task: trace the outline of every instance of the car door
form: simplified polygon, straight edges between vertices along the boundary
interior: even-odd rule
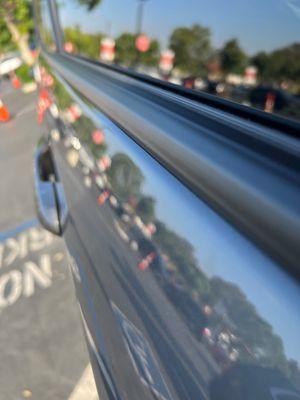
[[[298,122],[263,113],[213,96],[191,91],[137,72],[143,53],[133,62],[134,71],[112,63],[108,57],[100,63],[92,61],[88,32],[81,47],[70,39],[74,32],[67,29],[66,16],[54,2],[37,1],[35,6],[42,51],[35,73],[39,84],[38,116],[43,134],[35,158],[37,204],[41,222],[49,229],[64,236],[78,301],[79,310],[89,349],[100,399],[272,399],[274,386],[300,399],[299,292],[299,159]],[[90,22],[87,9],[76,4],[71,10],[85,25]]]

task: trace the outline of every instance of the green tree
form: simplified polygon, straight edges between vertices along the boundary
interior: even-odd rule
[[[247,60],[248,60],[247,56],[240,46],[237,39],[233,39],[227,42],[226,42],[223,48],[220,53],[220,59],[223,72],[227,74],[229,73],[242,74],[244,70],[247,65]]]
[[[13,47],[10,42],[14,43],[18,49],[19,49],[23,59],[28,65],[33,65],[34,60],[29,47],[29,38],[33,31],[33,26],[31,5],[31,1],[27,0],[0,0],[0,42],[3,46],[3,50],[6,51]]]
[[[136,63],[137,57],[137,50],[135,44],[136,39],[136,35],[131,33],[125,32],[119,36],[116,40],[116,62],[123,65],[128,67],[132,67]],[[157,40],[151,40],[150,46],[147,52],[140,53],[139,58],[140,64],[147,66],[153,66],[157,64],[159,59],[159,44]]]
[[[271,77],[275,80],[280,82],[284,80],[289,81],[300,83],[300,43],[296,43],[274,51],[270,55],[270,62],[269,73]]]
[[[192,75],[204,75],[206,71],[206,65],[208,60],[212,53],[211,38],[211,33],[209,28],[203,27],[197,24],[196,24],[191,27],[180,27],[175,29],[172,33],[170,39],[170,47],[175,53],[175,66],[181,70]]]
[[[16,50],[16,45],[11,39],[11,35],[7,28],[7,27],[3,19],[0,18],[0,55],[1,53],[2,52],[6,52]]]
[[[150,44],[149,51],[140,53],[139,60],[139,61],[142,65],[149,66],[155,66],[158,64],[160,52],[160,48],[158,40],[152,39]]]
[[[155,213],[155,200],[153,197],[149,196],[143,196],[139,201],[137,204],[136,209],[136,213],[142,218],[143,222],[147,224],[148,223],[153,221]]]
[[[251,60],[251,64],[257,67],[259,77],[262,79],[267,79],[269,78],[270,70],[270,56],[265,52],[260,52],[253,56]]]
[[[123,65],[128,67],[133,66],[134,63],[136,59],[135,36],[135,35],[126,32],[122,34],[116,39],[116,62]]]
[[[64,33],[65,41],[70,42],[74,45],[75,51],[88,57],[95,59],[99,59],[100,45],[101,41],[104,36],[102,33],[96,33],[92,34],[88,33],[85,33],[80,30],[79,26],[72,28],[65,28]]]
[[[284,81],[291,82],[296,85],[300,83],[300,43],[295,43],[273,51],[269,53],[264,52],[260,52],[253,56],[250,62],[257,67],[261,80],[272,83],[280,83]]]

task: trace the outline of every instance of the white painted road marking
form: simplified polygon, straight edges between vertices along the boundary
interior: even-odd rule
[[[49,288],[52,284],[52,268],[51,261],[58,262],[62,261],[63,257],[63,253],[58,253],[51,257],[48,253],[38,254],[38,261],[28,260],[28,257],[49,247],[53,242],[54,238],[52,234],[39,227],[31,227],[21,231],[15,236],[8,236],[0,242],[0,271],[5,273],[0,274],[0,311],[7,307],[16,303],[19,299],[33,296],[37,287],[44,289]]]
[[[97,390],[95,385],[94,378],[92,370],[90,363],[85,369],[81,377],[77,383],[68,400],[98,400]]]
[[[52,268],[49,254],[44,254],[40,256],[39,263],[37,264],[31,261],[25,262],[22,271],[16,270],[12,270],[0,276],[0,310],[17,302],[22,295],[27,298],[32,296],[34,294],[36,285],[44,289],[50,287],[52,283]]]
[[[9,266],[16,261],[24,259],[28,254],[30,252],[36,252],[40,251],[53,242],[53,235],[46,231],[35,227],[34,227],[20,233],[15,237],[10,237],[4,240],[0,245],[0,269]]]

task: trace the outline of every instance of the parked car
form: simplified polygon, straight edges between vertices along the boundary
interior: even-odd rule
[[[36,75],[39,85],[39,117],[42,135],[35,154],[35,190],[38,215],[45,228],[64,238],[70,256],[76,293],[100,400],[161,400],[209,399],[240,400],[249,399],[298,399],[300,387],[299,306],[300,212],[299,123],[209,94],[193,90],[195,69],[206,67],[198,55],[210,56],[209,30],[197,24],[188,29],[191,20],[203,21],[207,5],[197,2],[172,2],[172,13],[168,2],[148,2],[147,36],[142,34],[136,47],[136,25],[133,20],[135,2],[121,0],[112,5],[108,2],[65,1],[61,2],[35,0],[36,22],[41,48]],[[159,60],[159,45],[151,38],[163,36],[162,47],[171,35],[173,48],[177,48],[174,69],[193,67],[182,87],[148,76],[141,64],[152,65]],[[97,33],[110,22],[116,35],[116,47],[111,46],[108,53],[101,46],[103,36]],[[252,94],[253,105],[263,106],[264,94],[257,89]],[[147,2],[139,2],[138,32],[143,31],[141,14]],[[281,107],[285,100],[284,93],[276,92],[275,107]],[[282,17],[276,20],[276,33],[280,31]],[[219,7],[229,13],[231,9],[219,1]],[[225,26],[235,26],[236,15]],[[239,18],[259,5],[252,5]],[[255,19],[250,22],[258,33]],[[272,22],[268,5],[268,24]],[[230,43],[235,55],[237,45]],[[216,83],[212,88],[213,93],[218,92]],[[239,19],[238,27],[245,26]]]
[[[258,86],[250,91],[249,96],[250,102],[252,106],[263,109],[267,106],[268,99],[273,102],[272,109],[278,111],[283,109],[289,106],[293,99],[292,96],[282,90],[271,87],[263,86]]]

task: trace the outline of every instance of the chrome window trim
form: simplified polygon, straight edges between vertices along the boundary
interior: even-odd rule
[[[286,134],[237,117],[225,112],[153,86],[129,76],[83,59],[66,55],[44,53],[45,59],[64,80],[122,128],[132,138],[196,194],[203,199],[225,218],[254,241],[270,255],[294,273],[299,274],[300,244],[300,176],[299,142]]]
[[[51,16],[53,29],[56,42],[56,47],[58,52],[63,52],[63,35],[59,21],[58,11],[57,6],[56,0],[48,0]]]

